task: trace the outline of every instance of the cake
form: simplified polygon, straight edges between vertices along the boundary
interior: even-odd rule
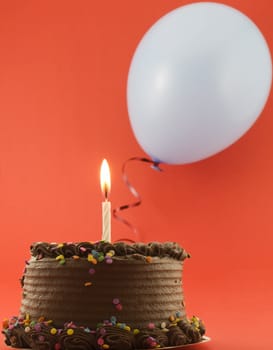
[[[40,242],[31,245],[31,258],[27,262],[21,281],[23,293],[19,316],[4,320],[3,327],[6,344],[15,347],[42,350],[71,350],[78,349],[85,350],[112,349],[123,350],[157,348],[200,342],[205,331],[202,321],[197,317],[187,318],[184,302],[182,276],[183,262],[190,255],[176,243],[170,242],[162,243],[152,242],[147,244],[141,243],[127,244],[123,242],[111,243],[100,241],[95,243],[85,242],[60,244]]]

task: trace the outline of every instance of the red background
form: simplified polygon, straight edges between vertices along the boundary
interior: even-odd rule
[[[141,37],[156,20],[171,10],[190,2],[179,0],[53,1],[17,0],[0,0],[0,187],[1,277],[0,318],[17,315],[21,297],[19,282],[24,266],[24,260],[29,258],[29,246],[34,241],[60,241],[98,240],[101,236],[101,194],[99,184],[99,170],[102,159],[107,158],[111,167],[112,179],[111,199],[113,207],[130,202],[132,198],[121,177],[121,167],[125,160],[133,156],[146,156],[137,143],[130,127],[126,104],[126,81],[131,58]],[[164,172],[157,173],[144,164],[131,162],[128,168],[128,176],[142,196],[144,204],[127,212],[124,216],[139,228],[141,240],[178,241],[191,253],[192,259],[186,261],[184,279],[188,315],[196,314],[206,321],[210,343],[201,345],[203,350],[272,349],[273,281],[272,236],[273,176],[273,120],[272,116],[273,98],[272,93],[260,118],[245,136],[226,150],[208,159],[190,165],[178,166],[163,165]],[[272,53],[273,43],[273,6],[271,0],[248,1],[238,0],[224,0],[225,4],[233,6],[253,19],[265,36]],[[122,237],[134,238],[131,232],[121,223],[112,221],[113,240]]]

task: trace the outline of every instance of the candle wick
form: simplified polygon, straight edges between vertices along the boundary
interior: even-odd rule
[[[105,201],[108,201],[109,197],[108,199],[108,192],[106,188],[104,194]]]

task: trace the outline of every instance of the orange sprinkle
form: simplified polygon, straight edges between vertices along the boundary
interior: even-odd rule
[[[146,258],[146,262],[149,263],[153,262],[152,261],[152,257],[151,256],[147,256]]]
[[[92,284],[92,282],[85,282],[84,285],[86,287],[93,285]]]
[[[78,260],[80,257],[77,255],[73,255],[73,259],[76,260]]]
[[[2,327],[5,329],[7,329],[9,326],[9,320],[8,319],[4,319],[2,323]]]

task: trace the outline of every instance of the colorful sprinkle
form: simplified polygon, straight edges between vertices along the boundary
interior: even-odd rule
[[[101,346],[102,345],[104,344],[104,339],[101,337],[99,337],[97,341],[97,344]]]
[[[67,331],[67,335],[73,335],[74,334],[74,330],[71,328],[70,327]]]
[[[155,328],[155,324],[151,322],[151,323],[148,324],[148,328],[150,329],[154,329]]]
[[[53,336],[54,335],[57,333],[57,329],[55,328],[51,328],[50,332]]]
[[[40,332],[41,331],[41,327],[40,324],[36,324],[34,327],[35,331]]]
[[[115,307],[118,311],[121,311],[122,310],[122,306],[119,302],[119,304],[116,304]]]
[[[117,321],[117,318],[115,316],[111,316],[110,321],[112,325],[115,325]]]
[[[120,303],[120,300],[118,298],[114,298],[112,302],[113,302],[114,305],[116,305]]]
[[[131,331],[131,328],[130,327],[126,325],[124,328],[124,330],[129,331]]]
[[[75,260],[78,260],[80,257],[77,255],[73,255],[73,257],[71,257]]]
[[[140,333],[140,330],[138,329],[134,329],[133,332],[134,335],[136,335]]]
[[[64,260],[64,255],[60,254],[62,255],[55,256],[57,257],[54,259],[59,260]]]
[[[25,326],[25,331],[26,333],[30,332],[31,329],[28,325],[26,328]]]
[[[146,262],[149,263],[153,262],[152,261],[152,257],[151,256],[147,256],[146,258]]]
[[[94,268],[90,268],[89,270],[89,274],[91,274],[92,275],[96,273],[94,272],[96,272]]]
[[[5,329],[7,329],[9,326],[9,320],[8,319],[4,319],[2,323],[2,327]]]
[[[98,261],[101,262],[104,260],[104,256],[103,255],[99,255],[98,257]]]
[[[107,344],[103,344],[102,347],[104,349],[109,349],[110,346]]]
[[[113,262],[113,260],[109,257],[108,256],[105,260],[107,264],[112,264]]]
[[[60,350],[61,348],[61,344],[60,343],[56,343],[54,347],[55,350]]]
[[[101,335],[105,335],[106,333],[106,329],[105,328],[101,328],[99,332],[100,332]]]
[[[92,284],[92,282],[85,282],[84,285],[86,287],[93,285]]]
[[[175,318],[172,314],[169,318],[169,321],[173,322],[174,320],[175,322]]]

